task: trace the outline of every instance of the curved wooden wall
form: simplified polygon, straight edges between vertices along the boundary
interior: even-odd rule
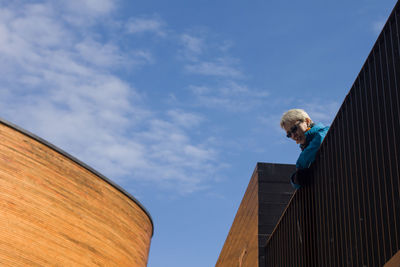
[[[0,266],[146,266],[153,229],[151,217],[139,202],[116,185],[78,161],[40,139],[4,121],[0,121]]]

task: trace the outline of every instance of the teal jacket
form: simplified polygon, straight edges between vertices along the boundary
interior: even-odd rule
[[[315,159],[316,154],[321,144],[329,129],[329,127],[319,123],[312,126],[312,128],[305,133],[306,140],[305,144],[299,145],[302,151],[296,163],[297,169],[305,169],[309,168],[311,164]],[[293,178],[296,173],[294,173],[291,178],[291,183],[294,188],[297,189],[301,187],[299,184],[294,183]]]
[[[309,130],[305,134],[306,140],[305,144],[299,146],[302,150],[302,151],[296,163],[296,167],[299,169],[309,168],[311,164],[315,159],[316,154],[321,144],[329,129],[329,127],[324,125],[320,123],[317,123]]]

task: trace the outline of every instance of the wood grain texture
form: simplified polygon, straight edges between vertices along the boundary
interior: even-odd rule
[[[259,266],[258,263],[258,175],[257,171],[254,171],[244,196],[238,210],[224,245],[217,261],[216,267],[250,267]]]
[[[295,166],[287,164],[258,163],[253,173],[248,186],[234,220],[229,233],[216,264],[217,267],[265,267],[265,248],[266,242],[273,230],[290,199],[294,191],[288,179],[295,170]]]
[[[51,148],[24,134],[4,124],[0,124],[0,266],[146,266],[153,228],[151,220],[139,205],[116,188],[92,172]]]
[[[385,263],[384,267],[399,267],[400,265],[400,251],[399,251],[386,263]]]

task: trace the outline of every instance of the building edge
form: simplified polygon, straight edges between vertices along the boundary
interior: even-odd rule
[[[55,151],[66,157],[81,166],[94,174],[101,179],[115,188],[123,194],[130,199],[142,209],[149,219],[152,227],[152,232],[151,237],[154,233],[154,225],[153,220],[148,210],[133,196],[125,190],[120,186],[96,170],[65,151],[44,139],[22,128],[17,125],[6,120],[0,117],[0,123],[17,131],[33,139]]]

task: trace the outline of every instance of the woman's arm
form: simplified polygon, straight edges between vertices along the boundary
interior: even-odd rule
[[[308,168],[315,159],[316,154],[323,140],[323,137],[321,132],[317,132],[309,144],[301,153],[296,163],[296,167],[299,169],[303,169]]]

